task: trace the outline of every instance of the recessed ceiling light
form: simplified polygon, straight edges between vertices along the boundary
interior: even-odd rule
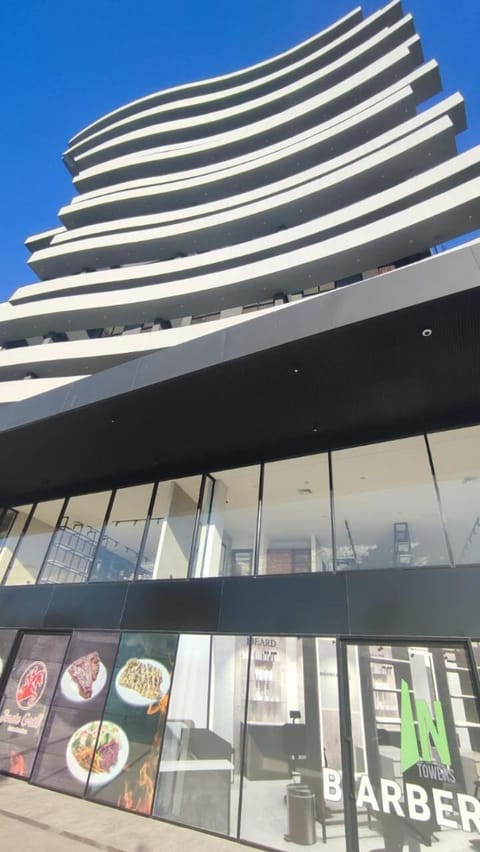
[[[427,338],[431,336],[432,334],[432,329],[428,328],[424,328],[422,331],[422,336],[425,338]]]

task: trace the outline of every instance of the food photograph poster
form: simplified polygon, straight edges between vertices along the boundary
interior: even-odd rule
[[[102,720],[96,740],[92,766],[87,787],[87,797],[140,813],[151,814],[158,766],[162,745],[177,643],[177,634],[137,633],[123,635],[120,643]],[[72,745],[74,752],[89,747],[97,732],[86,727]]]
[[[37,750],[45,725],[49,709],[62,666],[69,639],[67,635],[45,636],[30,634],[23,637],[15,662],[8,678],[4,693],[0,703],[0,770],[13,775],[29,778],[31,773]]]
[[[35,763],[32,778],[36,784],[82,796],[85,791],[92,763],[94,749],[116,657],[119,640],[119,633],[83,633],[73,633],[70,643]]]

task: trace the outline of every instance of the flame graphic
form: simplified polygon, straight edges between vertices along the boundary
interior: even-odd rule
[[[27,776],[27,767],[23,755],[17,752],[11,752],[9,760],[9,773],[19,776]]]
[[[117,805],[124,809],[147,815],[152,811],[155,786],[155,780],[163,737],[165,719],[168,707],[169,694],[165,694],[159,702],[147,708],[146,715],[158,714],[158,722],[156,731],[149,754],[139,769],[137,779],[129,783],[128,774],[125,780],[123,794],[117,799]]]
[[[147,715],[153,715],[157,713],[165,714],[168,706],[168,702],[169,696],[167,692],[158,702],[148,706],[147,711],[146,710]]]

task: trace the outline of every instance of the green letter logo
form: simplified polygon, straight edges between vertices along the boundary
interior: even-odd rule
[[[435,745],[441,762],[446,765],[451,765],[451,760],[443,712],[440,701],[433,701],[433,708],[434,713],[433,718],[425,699],[415,700],[416,713],[418,726],[419,743],[415,727],[415,719],[408,684],[403,678],[401,684],[401,768],[402,774],[421,759],[428,762],[432,760],[430,741]]]

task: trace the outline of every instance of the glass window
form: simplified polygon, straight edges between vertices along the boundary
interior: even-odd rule
[[[154,815],[176,822],[225,835],[236,836],[240,780],[241,736],[246,688],[246,676],[248,653],[248,641],[246,637],[182,635],[179,641],[171,697],[160,766]]]
[[[421,850],[434,845],[447,852],[478,847],[480,840],[480,719],[472,676],[464,647],[361,645],[348,647],[349,684],[352,710],[352,738],[359,845],[361,852],[373,852],[379,848]]]
[[[250,575],[253,571],[254,552],[258,507],[259,479],[260,466],[255,466],[215,473],[208,477],[201,510],[194,572],[195,576],[227,576]]]
[[[72,634],[63,666],[51,704],[42,739],[37,754],[32,775],[32,783],[80,796],[84,795],[93,759],[96,734],[102,716],[110,679],[115,661],[120,634],[103,632],[92,633],[84,630]],[[104,783],[108,778],[108,773],[97,772],[100,767],[96,764],[94,772]]]
[[[64,502],[63,500],[55,500],[37,504],[11,564],[5,579],[5,585],[22,585],[36,583],[41,567],[49,546],[52,535],[56,527]]]
[[[330,495],[328,469],[328,456],[324,454],[271,463],[265,466],[262,511],[261,537],[258,573],[266,574],[310,572],[332,570],[331,526],[330,515]]]
[[[199,476],[158,483],[157,489],[136,579],[167,579],[182,578],[187,576],[201,480]]]
[[[42,735],[50,705],[69,640],[68,635],[28,634],[23,636],[0,702],[0,772],[6,772],[19,777],[29,778]]]
[[[17,631],[13,629],[0,629],[0,682],[5,671],[9,656],[17,635]]]
[[[284,637],[254,637],[252,641],[249,696],[247,715],[241,823],[241,838],[269,848],[287,850],[305,847],[338,851],[345,850],[345,832],[340,778],[341,764],[336,643],[331,639]]]
[[[434,434],[428,436],[447,529],[453,552],[454,561],[458,564],[480,563],[480,426]]]
[[[87,798],[150,816],[153,806],[155,781],[161,752],[168,709],[171,681],[178,639],[176,634],[150,632],[146,633],[126,633],[122,635],[109,688],[102,721],[90,723],[90,730],[96,742],[91,773],[88,779]]]
[[[103,532],[101,541],[95,557],[95,563],[90,576],[90,581],[111,581],[132,580],[138,559],[152,493],[153,485],[149,484],[119,489],[116,491],[109,517]]]
[[[405,567],[449,564],[443,528],[423,436],[345,450],[332,454],[335,509],[336,543],[336,563],[338,569]]]
[[[54,535],[39,582],[44,583],[78,583],[87,581],[102,528],[111,492],[105,492],[76,496],[69,499],[59,526]]]
[[[0,511],[0,582],[2,582],[16,546],[28,519],[32,506],[30,505],[10,507]]]

